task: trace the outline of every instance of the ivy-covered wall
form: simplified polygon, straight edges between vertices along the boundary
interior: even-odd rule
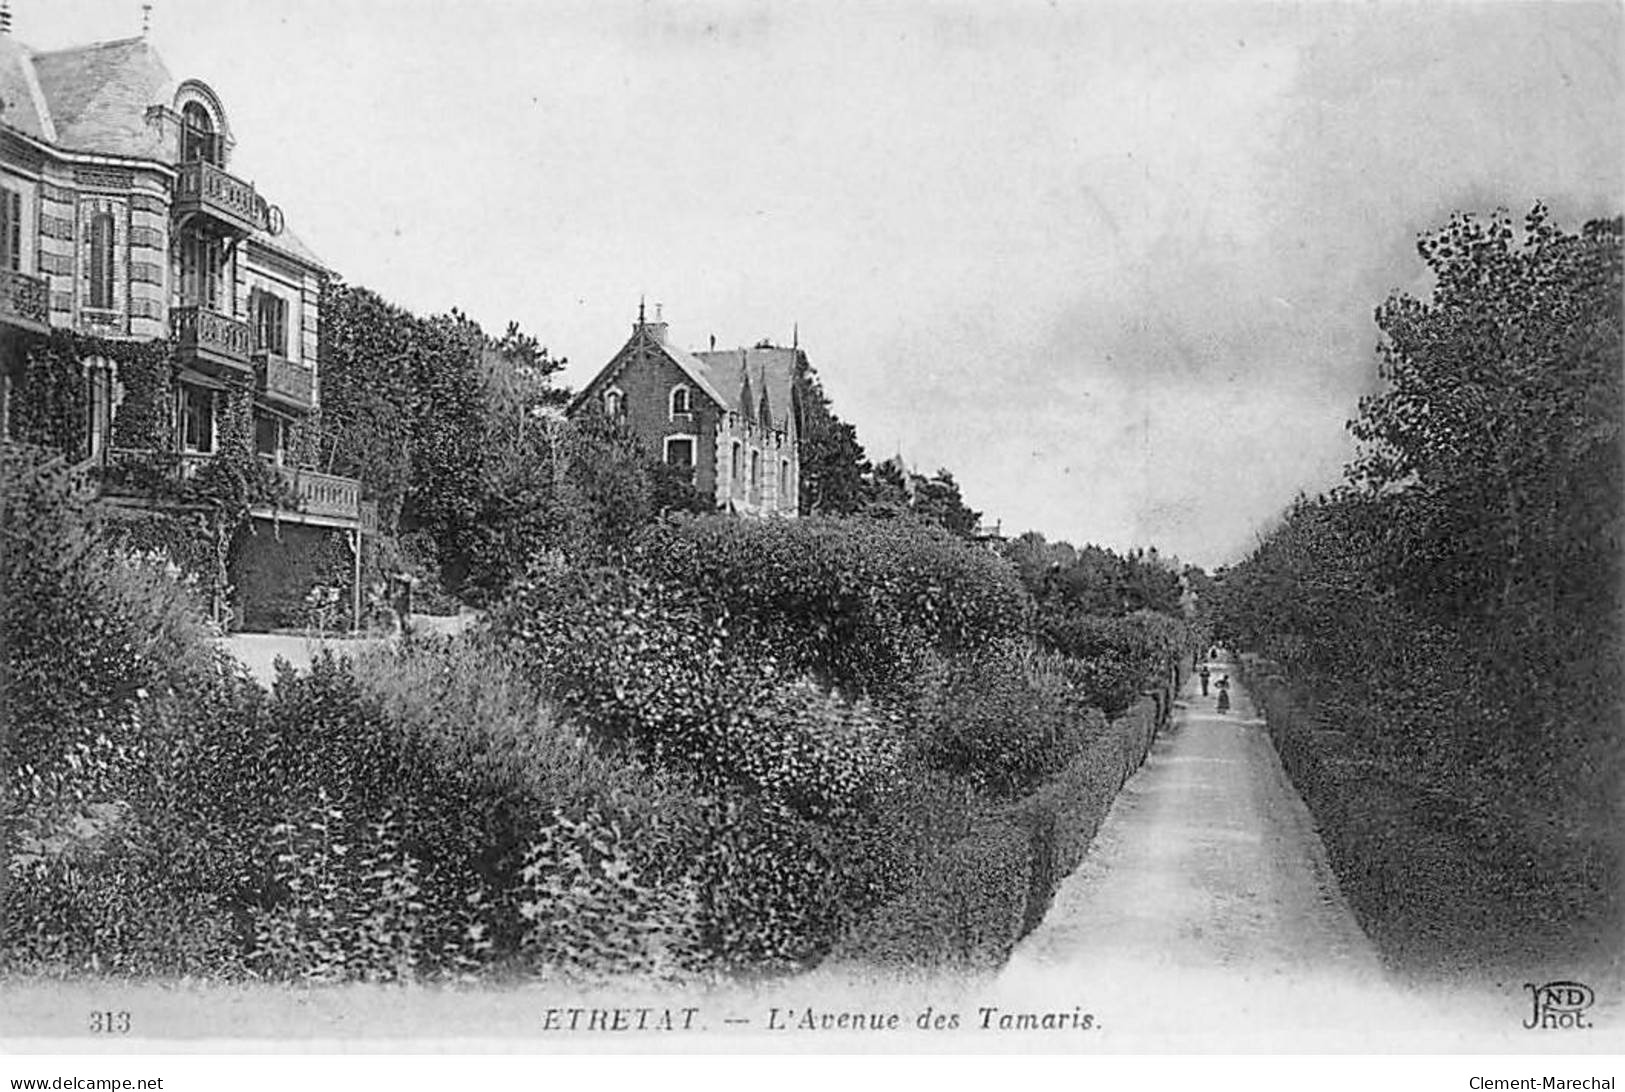
[[[342,530],[251,519],[238,531],[231,548],[230,569],[233,584],[232,595],[239,626],[249,630],[304,628],[314,620],[306,598],[316,586],[335,589],[336,605],[331,623],[343,628],[351,622],[353,561]]]
[[[160,449],[168,447],[172,428],[171,415],[173,368],[171,345],[166,341],[115,341],[58,329],[45,334],[15,336],[20,363],[14,363],[9,411],[11,436],[18,441],[59,449],[75,460],[88,456],[86,426],[89,397],[83,361],[99,357],[115,363],[124,395],[113,421],[113,445],[120,447]]]

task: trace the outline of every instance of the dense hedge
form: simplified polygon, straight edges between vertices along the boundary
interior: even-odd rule
[[[1027,835],[1007,821],[993,821],[978,827],[968,837],[954,844],[904,896],[884,905],[838,944],[826,962],[831,967],[858,965],[894,971],[940,968],[990,969],[1001,965],[1024,930],[1030,883],[1031,857]]]
[[[627,744],[659,765],[682,768],[714,786],[734,785],[781,800],[811,819],[834,819],[863,812],[894,771],[897,754],[890,733],[863,707],[840,699],[782,672],[774,658],[747,640],[742,648],[725,618],[717,617],[692,593],[621,570],[599,568],[521,584],[490,623],[497,639],[516,649],[534,678],[585,719],[601,742]]]
[[[831,963],[887,969],[950,967],[981,969],[1002,965],[1017,941],[1041,921],[1057,888],[1082,860],[1118,790],[1145,759],[1159,727],[1167,721],[1171,691],[1162,688],[1158,699],[1146,695],[1126,715],[1099,729],[1073,761],[1039,791],[980,820],[968,836],[955,843],[901,893],[855,927],[830,954]]]
[[[1027,607],[1026,595],[1009,564],[938,529],[908,521],[820,518],[759,521],[698,517],[670,521],[648,528],[635,542],[633,563],[657,580],[694,590],[731,628],[754,636],[795,669],[811,673],[822,682],[858,693],[884,691],[909,674],[923,648],[951,654],[1020,632]]]
[[[1190,642],[1188,625],[1168,615],[1144,610],[1118,618],[1072,612],[1046,613],[1038,623],[1039,636],[1047,646],[1077,662],[1092,702],[1110,717],[1119,716],[1137,698],[1144,684],[1167,665],[1182,663]]]
[[[1594,934],[1601,929],[1612,946],[1618,937],[1607,921],[1587,917],[1587,911],[1604,898],[1611,867],[1606,848],[1587,854],[1578,846],[1538,859],[1508,860],[1503,843],[1478,838],[1462,801],[1428,794],[1415,780],[1398,775],[1357,736],[1336,729],[1338,722],[1293,693],[1282,678],[1256,666],[1247,679],[1285,769],[1315,819],[1341,889],[1362,926],[1389,963],[1405,971],[1457,973],[1563,954],[1567,958],[1594,959],[1600,954]]]

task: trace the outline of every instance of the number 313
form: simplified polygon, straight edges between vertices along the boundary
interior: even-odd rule
[[[103,1033],[124,1034],[129,1032],[131,1028],[131,1014],[127,1011],[95,1011],[90,1014],[89,1024],[90,1030],[94,1033]]]

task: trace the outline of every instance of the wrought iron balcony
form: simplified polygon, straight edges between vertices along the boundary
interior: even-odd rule
[[[42,333],[49,329],[49,290],[44,278],[9,270],[0,270],[0,323]]]
[[[254,354],[257,388],[262,396],[292,409],[306,412],[312,408],[314,401],[315,377],[312,369],[261,350]]]
[[[267,228],[267,204],[257,193],[253,185],[208,162],[196,161],[180,165],[172,209],[178,221],[194,215],[204,215],[232,235],[243,236]]]
[[[170,309],[171,332],[181,359],[205,372],[217,374],[224,368],[248,370],[252,341],[252,332],[249,325],[200,306],[184,306]]]

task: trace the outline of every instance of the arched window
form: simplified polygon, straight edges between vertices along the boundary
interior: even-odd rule
[[[761,471],[761,457],[760,452],[752,450],[750,461],[750,498],[753,503],[760,503],[762,482]]]
[[[779,504],[781,508],[792,506],[793,498],[789,498],[790,484],[790,468],[788,460],[781,460],[779,471]]]
[[[95,215],[91,218],[89,239],[90,251],[88,267],[89,279],[89,306],[98,309],[112,309],[114,305],[114,223],[112,214],[103,212]]]
[[[671,390],[670,397],[670,412],[673,417],[679,414],[687,414],[691,412],[691,399],[689,387],[683,385],[678,385]]]
[[[612,387],[604,393],[604,408],[607,416],[613,419],[622,419],[625,414],[625,397],[624,392]]]
[[[218,164],[219,145],[213,121],[207,109],[197,102],[191,102],[184,107],[182,113],[182,162],[194,162],[201,161]]]
[[[741,492],[743,487],[742,466],[742,444],[738,441],[734,441],[731,450],[730,475],[730,489],[735,492]]]

